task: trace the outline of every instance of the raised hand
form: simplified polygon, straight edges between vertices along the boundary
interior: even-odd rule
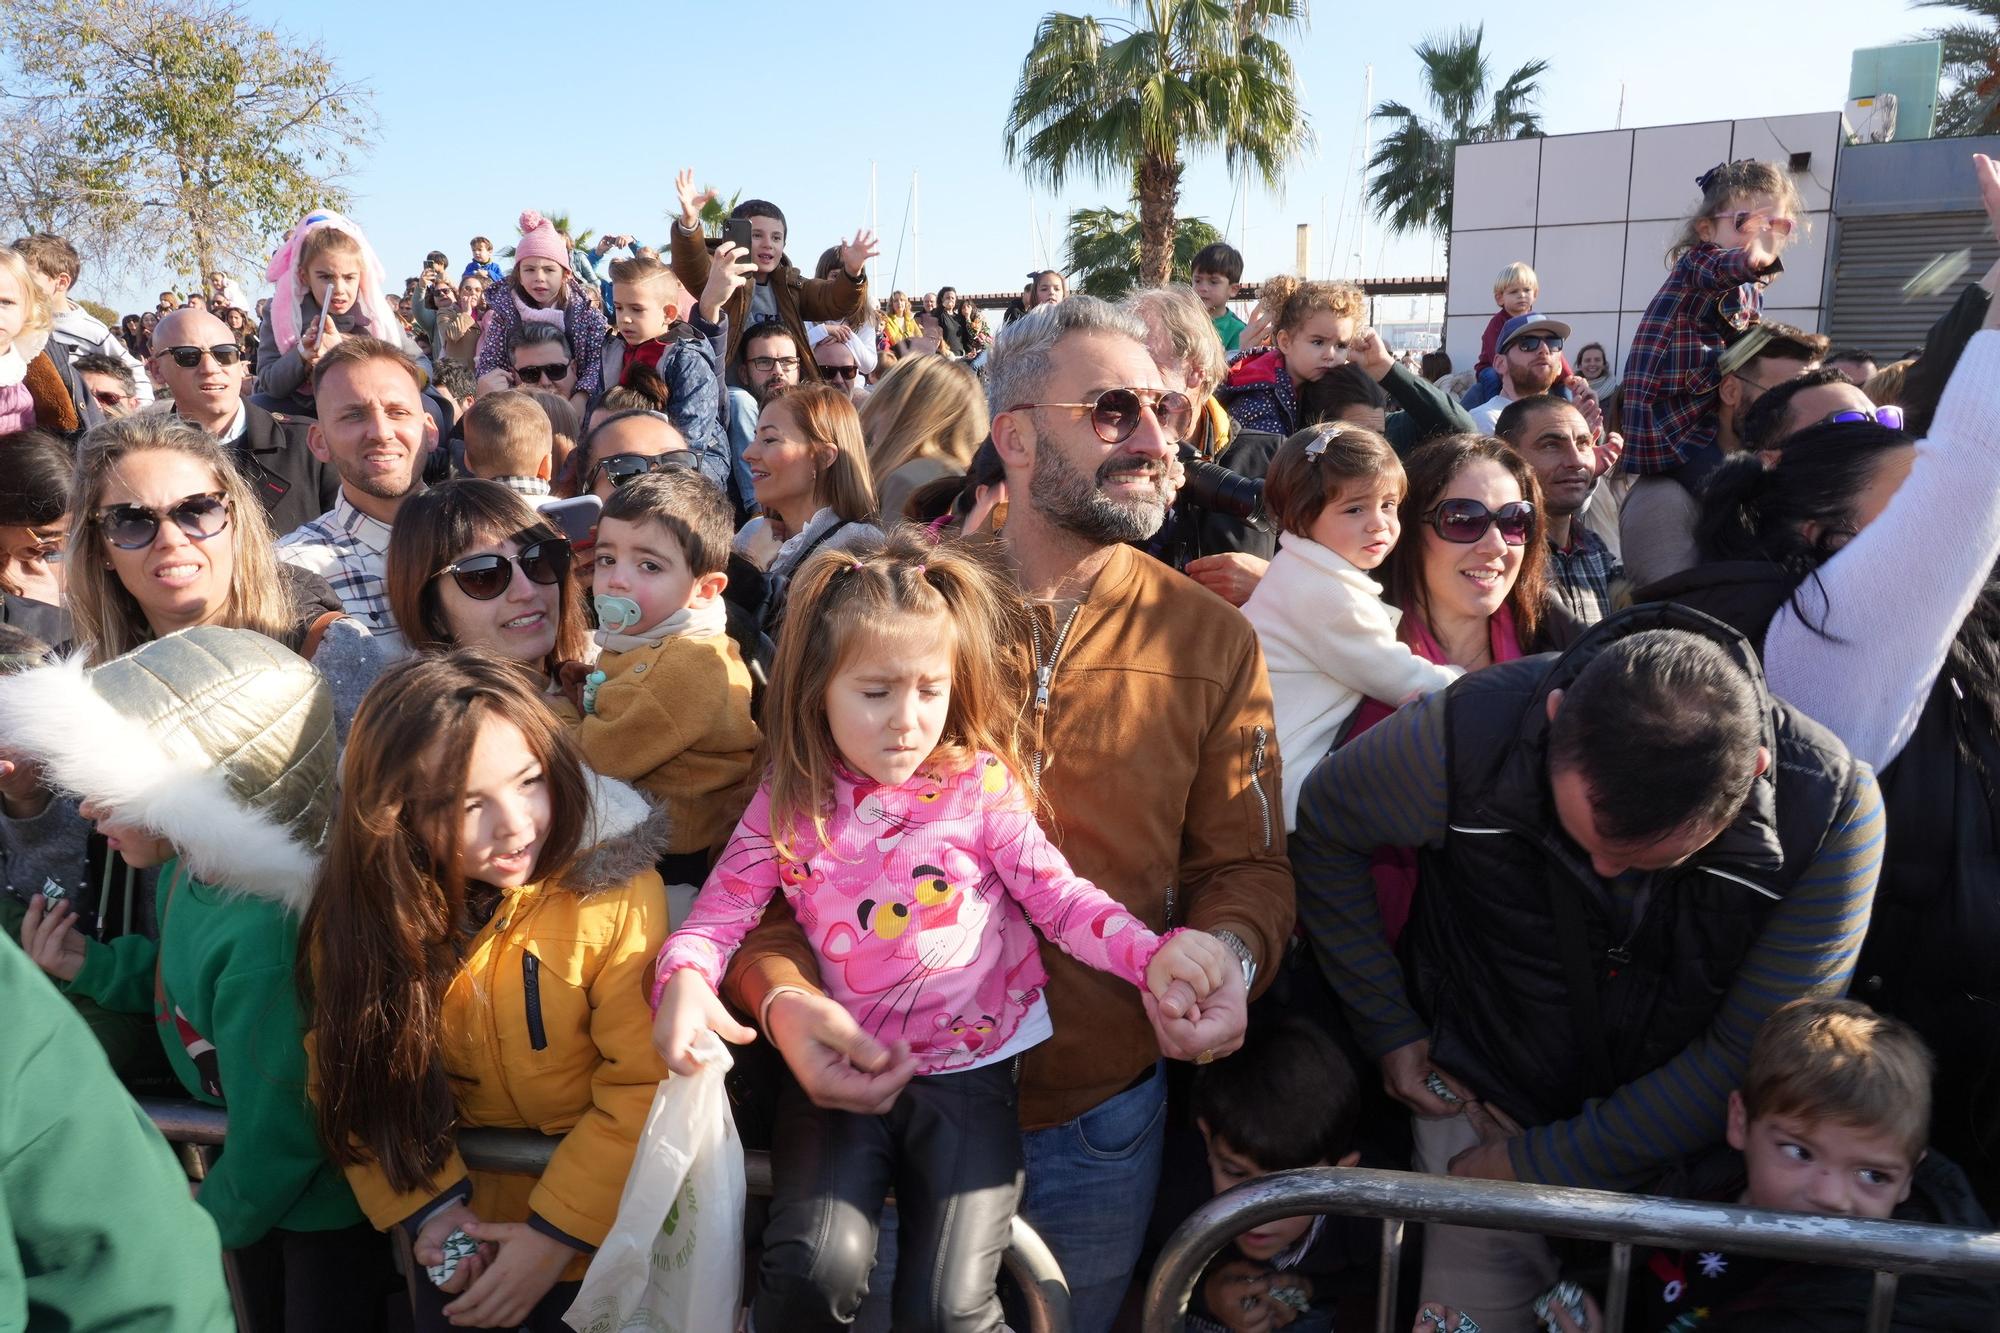
[[[1370,378],[1379,381],[1384,380],[1394,367],[1394,359],[1379,333],[1371,327],[1363,327],[1355,332],[1348,344],[1347,352],[1350,361],[1359,365]]]
[[[744,285],[756,271],[755,263],[747,251],[725,240],[712,254],[708,276],[698,302],[702,316],[711,323],[718,322],[723,308],[736,291]]]
[[[677,173],[675,185],[680,205],[682,225],[688,230],[699,230],[701,222],[701,211],[703,206],[717,198],[718,193],[713,186],[697,188],[692,168],[683,168]]]
[[[851,238],[842,242],[840,246],[840,260],[843,271],[852,276],[862,275],[865,264],[879,254],[878,237],[874,231],[864,227]]]

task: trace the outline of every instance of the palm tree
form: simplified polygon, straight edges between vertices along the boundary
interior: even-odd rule
[[[718,195],[705,203],[701,209],[700,218],[706,236],[718,238],[722,236],[731,214],[742,196],[739,190],[724,203]]]
[[[1454,156],[1459,145],[1541,135],[1540,116],[1530,108],[1541,94],[1535,80],[1549,69],[1548,61],[1535,59],[1519,67],[1488,97],[1490,72],[1483,46],[1483,25],[1425,39],[1413,48],[1423,67],[1423,84],[1433,117],[1427,118],[1400,102],[1386,101],[1375,107],[1372,116],[1397,122],[1369,159],[1369,201],[1392,233],[1432,230],[1450,237]]]
[[[1138,285],[1142,262],[1141,220],[1134,209],[1093,208],[1072,211],[1068,222],[1066,267],[1078,291],[1107,299],[1118,299]],[[1180,218],[1175,221],[1170,281],[1190,281],[1193,256],[1206,246],[1222,239],[1218,230],[1202,218]]]
[[[1917,40],[1936,40],[1942,42],[1942,75],[1952,86],[1938,98],[1933,134],[1940,137],[2000,133],[2000,0],[1913,0],[1913,7],[1953,9],[1973,20],[1956,22],[1928,30]]]
[[[1247,164],[1276,189],[1287,162],[1312,141],[1308,121],[1298,97],[1292,59],[1282,39],[1304,32],[1308,0],[1120,0],[1131,20],[1050,12],[1042,19],[1023,67],[1006,126],[1005,153],[1055,190],[1075,171],[1099,180],[1136,178],[1141,242],[1140,280],[1151,285],[1167,280],[1185,150],[1221,149],[1232,170]]]

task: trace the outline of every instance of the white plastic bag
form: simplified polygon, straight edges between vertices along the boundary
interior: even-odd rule
[[[579,1333],[726,1333],[737,1326],[742,1268],[745,1182],[743,1154],[724,1088],[724,1077],[734,1061],[714,1033],[704,1033],[695,1047],[703,1067],[693,1078],[669,1077],[658,1088],[621,1199],[615,1224],[590,1264],[577,1299],[563,1317]]]

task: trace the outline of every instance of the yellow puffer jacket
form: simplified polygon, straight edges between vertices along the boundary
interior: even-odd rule
[[[457,1094],[461,1126],[531,1129],[560,1139],[542,1176],[469,1170],[455,1151],[435,1179],[416,1192],[398,1193],[374,1164],[348,1169],[349,1183],[373,1223],[382,1230],[409,1220],[463,1180],[471,1179],[473,1211],[486,1221],[523,1222],[533,1215],[564,1234],[595,1248],[609,1232],[657,1085],[668,1074],[653,1048],[648,993],[650,968],[670,929],[663,882],[653,870],[631,871],[657,854],[659,821],[642,817],[642,825],[598,849],[568,884],[547,883],[510,890],[467,948],[465,961],[447,989],[442,1016],[444,1061]],[[644,811],[644,803],[631,789],[599,779],[600,820],[605,800]],[[588,1260],[581,1253],[564,1273],[565,1280],[580,1279]]]

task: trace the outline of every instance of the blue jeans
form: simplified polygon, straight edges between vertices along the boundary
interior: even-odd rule
[[[1160,1177],[1166,1113],[1166,1082],[1159,1066],[1148,1079],[1064,1124],[1022,1135],[1027,1183],[1019,1212],[1051,1248],[1070,1286],[1074,1333],[1106,1333],[1118,1313],[1140,1256]]]

